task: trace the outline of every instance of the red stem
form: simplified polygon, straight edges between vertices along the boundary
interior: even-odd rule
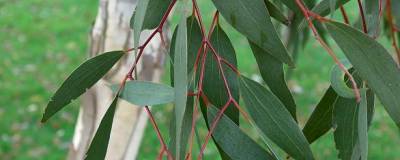
[[[387,11],[387,16],[389,24],[391,28],[390,33],[392,40],[392,46],[394,47],[398,60],[398,64],[400,64],[400,50],[397,44],[396,37],[396,35],[395,35],[398,30],[397,29],[393,21],[392,11],[391,4],[391,0],[387,0],[387,7],[386,5]]]
[[[145,111],[147,112],[154,129],[155,129],[155,130],[157,134],[157,136],[161,144],[168,156],[168,159],[173,159],[172,155],[167,148],[167,147],[159,129],[153,116],[148,106],[145,106]]]
[[[308,22],[309,27],[312,31],[316,39],[328,53],[343,72],[348,76],[350,81],[351,81],[354,93],[356,97],[357,102],[360,102],[361,99],[358,87],[357,88],[357,84],[355,81],[353,77],[348,71],[345,67],[339,60],[333,51],[322,39],[319,35],[310,17],[309,13],[312,13],[303,5],[302,0],[296,0],[296,3],[304,15],[306,19]],[[323,22],[325,21],[320,21]]]
[[[364,13],[363,8],[361,1],[361,0],[356,1],[358,2],[358,5],[360,13],[362,20],[362,28],[364,33],[368,33],[366,22],[366,21]]]
[[[341,4],[340,6],[340,10],[342,14],[345,24],[349,24],[349,20],[346,12],[343,6]]]

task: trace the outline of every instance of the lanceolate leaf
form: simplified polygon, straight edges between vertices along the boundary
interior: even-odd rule
[[[277,59],[272,56],[267,52],[263,50],[250,41],[249,43],[250,45],[257,62],[261,75],[264,80],[273,93],[279,98],[286,108],[291,114],[294,119],[296,120],[296,105],[291,93],[289,89],[286,84],[283,66],[283,63],[281,62]]]
[[[400,100],[397,96],[400,95],[400,71],[393,59],[383,46],[382,46],[373,39],[357,30],[350,27],[344,24],[336,22],[327,22],[326,25],[333,38],[345,54],[362,79],[366,81],[368,85],[376,94],[395,123],[400,127]]]
[[[333,112],[334,137],[336,146],[339,152],[339,158],[344,159],[359,159],[363,154],[365,158],[367,147],[367,130],[371,123],[373,117],[374,103],[374,95],[371,90],[361,89],[362,100],[358,104],[355,99],[344,98],[342,97],[338,97]],[[364,113],[359,113],[360,109],[362,109]],[[362,114],[362,119],[360,119],[360,114]],[[359,132],[361,128],[362,132]],[[358,136],[362,134],[362,137]],[[364,141],[359,141],[362,139]],[[359,125],[362,124],[362,126]]]
[[[310,144],[330,130],[332,127],[332,116],[334,105],[335,102],[338,97],[338,96],[331,86],[327,91],[314,110],[306,123],[304,129],[303,127],[303,132],[307,139]]]
[[[270,19],[270,16],[264,3],[263,0],[213,0],[216,7],[220,12],[223,17],[236,29],[244,35],[250,40],[265,50],[269,51],[275,57],[281,61],[290,65],[294,65],[292,59],[284,46],[277,33]]]
[[[287,18],[283,13],[283,11],[282,11],[274,4],[268,0],[264,0],[265,3],[268,11],[271,16],[271,17],[280,22],[286,25],[290,24],[289,23],[289,20]]]
[[[265,150],[253,140],[244,133],[231,119],[224,115],[223,115],[219,121],[213,133],[214,139],[220,147],[224,150],[226,154],[230,156],[231,159],[236,160],[270,160],[275,159],[272,155]],[[213,106],[208,106],[208,124],[211,125],[216,116],[220,110]]]
[[[392,15],[395,21],[397,28],[400,28],[400,9],[399,11],[400,5],[400,1],[396,0],[391,0],[391,5],[392,9],[391,12],[392,10]]]
[[[181,155],[180,151],[181,151],[182,131],[183,121],[186,108],[187,98],[188,83],[187,66],[188,47],[187,40],[187,26],[186,17],[182,17],[177,32],[177,36],[175,45],[174,52],[174,77],[175,99],[175,107],[176,129],[176,151],[175,155],[177,156],[176,159],[181,159],[179,156]]]
[[[202,42],[202,37],[199,25],[195,17],[191,16],[187,18],[187,28],[188,48],[188,54],[187,58],[188,58],[187,62],[189,81],[191,82],[191,86],[193,83],[192,79],[192,74],[195,61],[197,54]],[[174,80],[173,74],[174,60],[174,53],[176,41],[176,36],[179,26],[177,26],[174,31],[173,34],[171,41],[170,53],[171,63],[171,67],[170,71],[171,73],[170,77],[173,86]]]
[[[134,47],[136,48],[140,47],[139,46],[140,35],[143,28],[144,20],[145,22],[146,11],[150,0],[141,0],[139,1],[138,2],[133,16],[133,25],[132,30],[133,28],[134,42]]]
[[[351,159],[352,155],[353,155],[353,151],[358,141],[358,105],[355,99],[338,98],[335,104],[334,111],[334,124],[335,128],[334,132],[334,136],[336,147],[339,152],[339,158],[346,160]]]
[[[339,96],[347,98],[355,98],[355,95],[353,90],[349,88],[343,78],[345,74],[340,69],[338,65],[336,65],[332,68],[331,75],[331,86]]]
[[[367,96],[366,89],[364,88],[360,90],[361,94],[361,100],[360,104],[358,108],[358,135],[359,139],[358,139],[360,147],[361,160],[367,160],[368,150],[368,135],[367,131],[368,127],[368,116]]]
[[[277,97],[275,97],[272,93],[262,86],[256,82],[245,77],[240,78],[240,88],[242,93],[243,101],[245,102],[248,112],[258,127],[265,135],[286,152],[295,159],[314,159],[311,150],[307,141],[305,137],[288,111],[284,107]]]
[[[223,107],[229,99],[227,91],[224,85],[224,81],[221,73],[216,59],[211,51],[207,52],[203,89],[204,93],[207,97],[210,102],[217,107]],[[228,37],[219,25],[217,25],[214,30],[211,37],[211,42],[213,46],[220,56],[226,60],[231,64],[236,67],[237,63],[235,51]],[[238,75],[230,68],[226,65],[222,63],[222,67],[230,90],[232,95],[235,100],[239,101],[239,92]],[[225,112],[227,116],[233,120],[237,125],[239,122],[239,113],[235,106],[232,103]]]
[[[187,55],[188,80],[189,91],[193,91],[194,85],[194,81],[192,81],[192,73],[195,59],[199,48],[200,48],[202,39],[200,29],[196,19],[192,16],[187,18],[187,25],[188,57]],[[184,158],[187,145],[187,141],[191,130],[191,126],[193,113],[193,106],[194,100],[192,96],[187,98],[187,102],[182,125],[181,136],[181,143],[180,157]],[[171,62],[171,82],[174,86],[174,53],[176,43],[177,33],[179,26],[175,28],[171,42],[170,54]],[[169,149],[175,158],[176,148],[176,137],[172,135],[176,135],[176,120],[174,115],[172,118],[170,129],[171,141],[170,139]],[[174,113],[175,115],[175,110]]]
[[[161,104],[169,103],[174,101],[174,88],[171,87],[167,85],[145,81],[140,81],[136,80],[134,81],[130,81],[126,82],[125,86],[121,94],[120,98],[121,98],[133,104],[135,104],[141,106],[145,106]],[[112,87],[115,92],[117,90],[119,86],[116,85]]]
[[[368,34],[373,37],[377,37],[379,33],[380,25],[380,19],[381,21],[379,14],[380,6],[379,4],[381,0],[366,0],[365,3],[365,12],[367,27]]]
[[[99,126],[93,139],[86,154],[85,160],[100,160],[105,159],[106,154],[108,146],[110,135],[110,134],[112,127],[113,119],[115,112],[118,99],[117,95],[113,101],[109,108],[107,110],[104,116],[101,121]]]
[[[142,29],[153,29],[157,27],[166,11],[168,7],[171,2],[171,0],[149,0],[147,8],[145,12],[145,18],[144,16],[145,21],[143,23]],[[134,27],[135,19],[135,15],[136,11],[135,11],[130,21],[130,25],[133,30]]]
[[[41,122],[45,122],[58,111],[85,92],[85,91],[96,83],[99,79],[103,77],[124,54],[124,51],[111,51],[113,52],[108,52],[95,57],[88,60],[79,66],[64,82],[61,86],[52,97],[47,106],[44,114],[42,118]]]
[[[181,159],[185,157],[185,155],[189,138],[189,136],[191,132],[193,113],[194,96],[191,97],[187,97],[187,102],[183,120],[182,125],[182,129],[180,134],[182,138],[181,139],[180,148],[181,150],[179,151]],[[176,137],[172,135],[176,135],[176,121],[175,116],[172,116],[172,121],[171,119],[169,134],[171,135],[171,139],[169,145],[169,150],[173,156],[174,157],[179,157],[174,154],[178,151],[176,151],[176,145],[177,147],[176,141]]]

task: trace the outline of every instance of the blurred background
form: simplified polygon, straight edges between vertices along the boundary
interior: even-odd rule
[[[81,63],[88,57],[88,37],[90,29],[97,13],[98,0],[0,0],[0,160],[61,159],[65,159],[73,133],[79,107],[79,100],[75,101],[59,113],[46,124],[40,124],[40,118],[49,99],[65,78]],[[297,66],[288,82],[298,105],[298,117],[302,126],[329,85],[330,70],[333,64],[332,60],[324,50],[312,39],[300,53]],[[400,159],[400,138],[399,131],[384,110],[381,104],[376,102],[376,113],[369,132],[369,159]],[[227,32],[236,50],[239,68],[242,73],[257,80],[261,80],[255,60],[248,45],[247,40],[222,20],[222,26]],[[311,146],[317,159],[337,159],[337,152],[334,144],[332,131]],[[159,147],[159,143],[151,126],[148,124],[140,151],[139,159],[156,159]],[[164,136],[168,138],[168,129],[172,105],[163,107],[155,107],[153,112]],[[210,24],[215,9],[210,1],[200,0],[200,7],[207,25]],[[211,143],[205,153],[205,159],[216,159],[217,153],[216,149]],[[352,2],[345,6],[351,17],[355,17],[357,13],[356,5]],[[390,43],[384,40],[379,40],[391,52]],[[344,57],[337,47],[331,42],[333,48],[339,56]],[[164,82],[169,84],[167,70],[164,76]],[[207,132],[203,128],[199,133],[204,137]],[[171,22],[176,22],[175,17]]]

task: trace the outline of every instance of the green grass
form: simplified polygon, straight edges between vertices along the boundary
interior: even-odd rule
[[[78,112],[79,102],[74,102],[45,125],[39,123],[42,112],[49,98],[69,73],[87,57],[87,37],[96,14],[98,0],[85,1],[73,0],[64,1],[60,0],[47,1],[43,0],[17,1],[0,0],[0,118],[0,160],[64,159],[68,151],[69,143],[72,137],[75,122]],[[334,64],[328,54],[312,39],[300,55],[298,64],[289,83],[291,87],[301,88],[302,92],[295,93],[295,98],[298,105],[298,114],[302,126],[329,84],[328,80],[330,68]],[[400,138],[398,130],[381,105],[377,103],[377,108],[373,123],[369,133],[369,159],[400,159],[400,152]],[[222,21],[222,25],[229,35],[237,53],[239,68],[246,76],[255,77],[258,73],[257,66],[244,37]],[[337,152],[334,145],[333,134],[329,133],[311,146],[317,159],[336,159]],[[140,159],[155,159],[159,149],[159,144],[152,127],[148,125],[140,152]],[[172,105],[161,108],[154,107],[154,114],[164,136],[168,138],[168,129]],[[206,26],[210,24],[214,9],[209,1],[201,1],[201,7]],[[211,142],[205,154],[205,159],[215,159],[218,154],[215,147]],[[205,129],[200,129],[200,137],[204,138],[206,133]],[[342,57],[340,50],[334,45],[332,45],[336,52]],[[390,44],[382,39],[383,44],[389,48]],[[205,128],[202,120],[199,128]],[[243,128],[251,128],[246,124]],[[164,80],[168,80],[167,73]]]

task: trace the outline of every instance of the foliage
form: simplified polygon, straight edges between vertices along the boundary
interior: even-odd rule
[[[317,3],[311,0],[281,1],[274,1],[280,8],[271,9],[271,2],[259,0],[237,0],[233,3],[225,0],[213,0],[216,10],[210,29],[206,30],[196,0],[192,0],[192,18],[182,17],[173,37],[174,46],[170,49],[172,61],[175,113],[171,130],[175,152],[171,154],[161,138],[159,142],[163,145],[160,156],[167,154],[168,159],[192,157],[193,138],[196,125],[198,109],[201,110],[209,130],[197,158],[201,160],[208,142],[212,137],[224,159],[246,159],[252,156],[262,159],[277,159],[270,141],[294,159],[314,159],[309,143],[315,141],[331,128],[335,128],[334,139],[341,159],[366,159],[368,151],[367,128],[373,119],[374,97],[375,93],[395,123],[400,126],[400,102],[397,96],[400,89],[400,69],[387,50],[374,39],[382,33],[388,34],[398,58],[400,59],[400,53],[397,41],[400,15],[391,7],[398,6],[400,2],[388,0],[374,3],[359,0],[360,18],[354,25],[350,25],[344,7],[348,1],[344,0],[324,0]],[[287,86],[284,75],[283,64],[294,67],[297,62],[291,57],[296,54],[303,43],[309,40],[309,30],[334,61],[340,70],[346,74],[345,79],[333,73],[332,84],[307,122],[305,128],[301,130],[296,118],[296,104]],[[131,99],[121,93],[141,92],[126,84],[138,82],[132,74],[149,41],[158,33],[162,33],[163,27],[174,6],[179,4],[183,13],[191,7],[183,2],[171,0],[169,4],[158,2],[163,0],[141,0],[131,22],[137,41],[142,30],[153,25],[144,25],[147,17],[156,17],[161,22],[155,28],[144,44],[136,45],[137,58],[132,68],[120,85],[116,96],[123,99]],[[99,59],[111,53],[106,53],[85,62],[68,78],[54,96],[56,101],[50,101],[43,118],[44,121],[64,107],[73,99],[83,93],[82,89],[89,88],[116,63],[120,56],[100,61]],[[234,28],[248,39],[264,79],[270,90],[241,74],[237,68],[235,51],[228,37],[219,24],[219,13]],[[262,148],[239,129],[239,115],[254,126],[264,140],[261,144],[266,145],[267,150]],[[326,41],[327,32],[342,50],[353,68],[346,68]],[[145,106],[150,105],[171,102],[159,100],[166,97],[161,91],[158,98],[142,98],[140,104]],[[107,114],[104,119],[106,126],[100,128],[92,144],[101,143],[105,148],[108,143],[98,142],[97,135],[110,134],[100,129],[110,127],[112,120]],[[345,23],[325,17],[340,9]],[[286,43],[287,49],[280,37],[281,29],[289,38]],[[162,16],[154,10],[154,4],[163,5]],[[192,116],[192,126],[183,123],[188,114]],[[246,111],[240,106],[238,95],[245,101]],[[186,141],[186,135],[190,130],[187,149],[182,141]],[[287,24],[282,18],[282,13],[289,15]],[[126,51],[112,52],[121,55],[135,49],[130,49]],[[160,87],[160,84],[148,83],[149,87]],[[194,103],[187,103],[190,96],[194,98]],[[250,149],[255,154],[247,155],[251,152],[238,152]],[[351,90],[354,95],[350,95],[343,90]],[[226,130],[229,135],[223,135],[222,129]],[[276,18],[277,22],[273,24],[271,18]],[[116,98],[111,106],[115,108]],[[281,27],[288,24],[287,28]],[[336,87],[341,84],[341,88]]]

